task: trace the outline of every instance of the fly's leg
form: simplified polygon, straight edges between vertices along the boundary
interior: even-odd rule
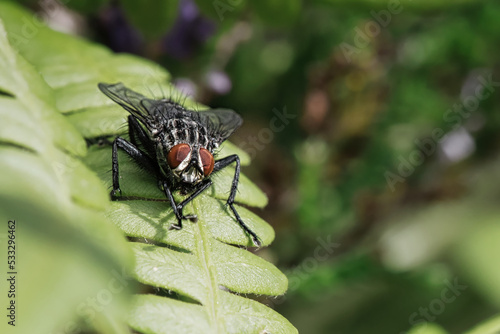
[[[234,201],[236,194],[238,184],[239,180],[240,170],[240,161],[238,156],[234,154],[226,157],[216,161],[215,160],[213,172],[219,171],[234,162],[236,163],[235,173],[232,182],[230,194],[227,200],[226,204],[228,205],[235,216],[237,221],[241,227],[246,233],[250,235],[255,246],[261,247],[262,243],[258,236],[244,223],[234,206]]]
[[[156,169],[154,163],[150,157],[146,154],[140,150],[133,144],[118,136],[113,142],[112,149],[112,178],[113,188],[111,192],[111,197],[114,198],[119,197],[116,195],[121,195],[121,190],[119,184],[119,177],[118,154],[118,148],[123,150],[137,163],[141,166],[150,171],[156,174]]]
[[[163,181],[162,185],[164,192],[170,203],[178,222],[177,224],[172,224],[169,228],[170,230],[175,229],[179,230],[182,229],[182,215],[177,208],[177,204],[176,204],[170,189],[170,187],[167,181]]]
[[[182,216],[182,209],[190,202],[199,195],[206,189],[212,185],[212,181],[210,179],[206,179],[197,185],[197,187],[193,193],[186,199],[179,204],[178,203],[177,208],[181,213]],[[185,218],[192,220],[196,222],[198,216],[194,215],[188,215],[182,217]]]
[[[187,204],[195,198],[202,192],[209,187],[212,183],[210,179],[207,179],[198,184],[195,189],[193,193],[186,199],[180,203],[176,204],[167,182],[164,180],[162,185],[166,196],[169,200],[175,215],[177,219],[177,224],[172,224],[169,229],[175,229],[179,230],[182,229],[182,219],[188,219],[193,220],[197,219],[196,215],[188,215],[184,216],[182,211],[186,204]]]

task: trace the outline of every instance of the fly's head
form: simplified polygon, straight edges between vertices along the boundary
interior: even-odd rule
[[[187,185],[194,185],[209,177],[213,170],[214,166],[214,158],[211,152],[205,148],[185,143],[180,143],[171,148],[166,155],[166,160],[175,180],[179,183]]]

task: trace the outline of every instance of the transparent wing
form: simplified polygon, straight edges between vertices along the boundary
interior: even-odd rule
[[[232,110],[226,109],[211,109],[207,110],[198,112],[208,127],[208,132],[211,137],[219,144],[226,140],[232,133],[242,125],[243,121],[240,115]]]
[[[155,101],[147,98],[144,96],[126,87],[121,83],[112,84],[100,83],[99,82],[98,86],[101,91],[112,100],[118,104],[137,118],[145,122],[147,118],[151,116],[152,109]]]

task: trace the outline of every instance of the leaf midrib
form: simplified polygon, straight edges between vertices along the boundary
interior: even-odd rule
[[[219,328],[218,313],[217,306],[219,302],[219,298],[216,268],[211,258],[210,237],[207,232],[202,223],[202,219],[196,223],[198,231],[196,241],[196,247],[197,255],[205,273],[207,280],[208,293],[207,298],[202,304],[208,309],[208,315],[212,324],[212,328],[214,328],[216,333],[222,334],[226,332],[224,328]],[[198,202],[196,199],[192,201],[193,212],[199,217],[203,217]]]

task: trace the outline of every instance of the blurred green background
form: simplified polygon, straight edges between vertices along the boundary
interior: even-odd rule
[[[257,213],[273,225],[277,234],[275,244],[259,253],[272,261],[289,276],[290,288],[285,297],[263,301],[290,320],[303,333],[403,333],[416,326],[412,333],[461,333],[498,313],[500,308],[500,130],[500,3],[496,1],[295,0],[135,1],[25,1],[21,3],[45,17],[53,28],[100,42],[118,52],[134,53],[158,62],[171,73],[178,88],[208,106],[232,108],[242,115],[246,124],[230,139],[250,154],[254,163],[243,171],[267,193],[270,205]]]

